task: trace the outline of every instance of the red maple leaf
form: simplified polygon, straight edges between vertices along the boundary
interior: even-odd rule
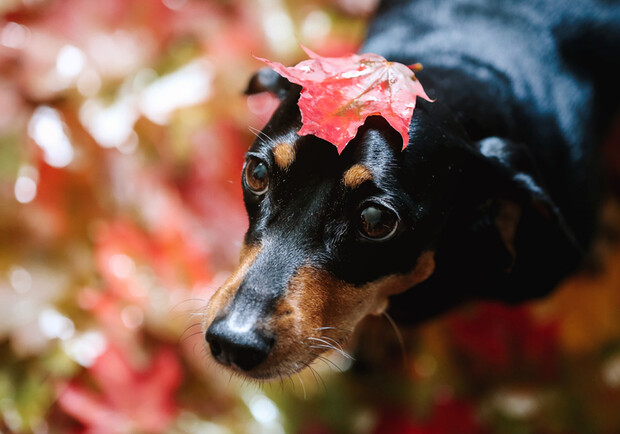
[[[298,103],[302,118],[302,127],[298,133],[300,136],[312,134],[335,145],[340,154],[351,139],[355,137],[358,128],[368,116],[380,115],[403,137],[403,149],[407,146],[409,139],[409,127],[418,96],[430,101],[421,84],[416,78],[412,69],[419,69],[419,64],[408,66],[394,62],[389,62],[381,56],[372,53],[339,57],[323,57],[302,46],[310,58],[292,67],[286,67],[279,63],[259,58],[288,80],[302,86],[301,96]]]

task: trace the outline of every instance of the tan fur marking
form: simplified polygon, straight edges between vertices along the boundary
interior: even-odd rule
[[[516,252],[514,242],[516,231],[522,212],[521,206],[511,201],[505,200],[499,200],[499,210],[497,215],[495,218],[495,224],[504,243],[506,248],[513,258],[512,263],[508,266],[506,271],[510,272],[514,266],[516,259]]]
[[[287,170],[295,159],[295,150],[290,144],[282,142],[284,143],[280,143],[273,148],[273,152],[275,163],[283,170]]]
[[[373,176],[371,172],[364,166],[360,164],[356,164],[352,166],[344,173],[342,181],[347,187],[352,188],[356,188],[364,182],[372,180]]]
[[[249,246],[244,244],[242,247],[239,266],[210,299],[205,313],[203,325],[205,331],[216,316],[226,309],[245,277],[249,268],[255,260],[261,250],[260,246]]]
[[[417,261],[415,269],[409,274],[410,280],[406,283],[411,285],[409,287],[414,286],[424,281],[430,277],[435,270],[434,251],[424,251],[420,256]],[[406,290],[407,288],[403,289]],[[403,290],[399,291],[402,292]]]
[[[332,343],[344,344],[351,336],[356,325],[368,314],[378,315],[384,312],[388,303],[388,296],[402,292],[427,279],[435,269],[434,252],[427,251],[420,256],[414,269],[407,274],[388,276],[362,286],[358,287],[339,280],[326,271],[307,266],[300,268],[290,281],[285,298],[280,301],[270,323],[270,329],[275,331],[277,335],[276,343],[263,368],[266,376],[270,372],[291,374],[302,369],[320,354],[328,350],[317,339],[327,340]]]
[[[257,367],[243,374],[258,380],[273,378],[301,371],[316,359],[318,355],[329,350],[329,344],[338,347],[346,343],[358,323],[369,314],[379,315],[387,308],[388,296],[402,292],[421,282],[430,276],[434,270],[434,252],[427,251],[420,256],[413,270],[405,274],[388,276],[359,287],[337,279],[327,271],[309,266],[301,267],[290,280],[285,296],[279,301],[273,314],[266,324],[261,325],[274,333],[276,339],[267,359]],[[205,331],[215,317],[225,311],[245,277],[248,270],[260,252],[260,247],[244,246],[239,267],[221,287],[212,298],[207,308],[204,325]]]

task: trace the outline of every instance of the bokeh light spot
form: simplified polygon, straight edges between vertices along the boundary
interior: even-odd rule
[[[172,73],[155,80],[144,89],[140,97],[140,109],[145,116],[155,123],[162,125],[167,123],[173,111],[180,108],[197,104],[206,100],[212,92],[212,81],[214,76],[213,67],[208,62],[201,60],[195,60]]]
[[[35,111],[28,125],[28,132],[30,136],[44,152],[44,158],[47,163],[54,167],[65,167],[73,160],[74,154],[73,148],[65,131],[65,127],[57,110],[47,106],[40,106]]]
[[[85,66],[86,60],[82,51],[76,47],[71,45],[66,45],[61,48],[58,54],[56,62],[56,69],[61,76],[68,78],[74,78],[78,76]]]
[[[127,328],[131,329],[135,329],[141,326],[144,319],[144,315],[142,309],[137,306],[125,306],[121,312],[121,319],[123,323]]]
[[[115,254],[110,257],[109,261],[109,265],[112,272],[117,278],[122,279],[126,279],[134,273],[135,269],[135,262],[128,256],[124,254]]]
[[[24,48],[27,44],[30,36],[30,32],[27,27],[17,23],[13,22],[8,22],[4,27],[0,35],[0,44],[8,48],[19,49]]]
[[[35,181],[31,178],[26,176],[19,176],[16,181],[14,188],[14,194],[17,201],[24,204],[32,201],[36,197],[37,191],[37,185]]]
[[[135,99],[130,96],[123,96],[109,106],[104,105],[101,101],[94,99],[87,100],[82,106],[79,114],[81,122],[93,137],[102,147],[109,148],[116,147],[125,142],[129,137],[133,131],[133,126],[139,116],[135,107]]]
[[[13,266],[9,272],[9,277],[11,285],[16,292],[20,294],[26,293],[31,289],[32,283],[32,277],[28,271],[22,267],[18,266]]]
[[[276,421],[278,417],[279,412],[276,406],[270,399],[263,395],[256,395],[250,399],[248,404],[250,411],[255,419],[259,422],[263,424],[270,424]]]
[[[73,322],[68,318],[53,309],[49,308],[44,310],[39,314],[38,323],[40,329],[45,336],[50,339],[58,338],[62,340],[66,340],[74,336],[75,328]]]
[[[331,27],[331,20],[328,14],[322,11],[315,10],[309,13],[303,22],[302,27],[302,34],[305,40],[315,40],[323,38],[329,34]]]
[[[162,3],[167,7],[172,10],[178,10],[182,8],[187,2],[187,0],[162,0]]]
[[[620,354],[617,354],[606,361],[603,367],[603,379],[606,384],[611,387],[615,388],[620,387]]]
[[[91,366],[98,357],[104,352],[107,347],[107,342],[102,333],[95,331],[90,331],[63,342],[62,345],[65,352],[68,356],[79,364],[86,367]]]

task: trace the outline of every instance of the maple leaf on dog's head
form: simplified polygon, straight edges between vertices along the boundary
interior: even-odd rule
[[[394,62],[389,62],[380,55],[370,53],[333,58],[322,57],[302,46],[310,58],[292,67],[286,67],[279,63],[260,58],[278,73],[292,82],[302,86],[300,98],[298,103],[302,118],[302,127],[298,133],[300,136],[312,134],[335,145],[340,154],[351,139],[355,137],[359,126],[363,124],[367,117],[375,115],[381,116],[403,137],[403,149],[407,146],[409,139],[409,126],[418,96],[430,101],[411,69],[417,69],[418,65],[408,66]]]

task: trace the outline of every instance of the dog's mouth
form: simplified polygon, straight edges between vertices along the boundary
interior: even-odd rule
[[[230,288],[237,285],[234,276],[221,287],[211,300],[205,314],[204,329],[209,353],[217,363],[241,375],[259,380],[275,379],[290,376],[307,368],[317,359],[323,358],[326,352],[333,351],[346,355],[345,347],[356,325],[368,312],[372,304],[368,293],[349,287],[353,294],[348,294],[349,303],[334,298],[340,292],[342,297],[346,297],[346,288],[338,287],[332,282],[327,282],[328,275],[314,269],[302,269],[290,280],[286,295],[277,301],[269,314],[252,301],[242,302]]]
[[[324,352],[335,351],[345,355],[344,345],[351,337],[358,323],[368,315],[379,315],[386,309],[389,296],[407,289],[428,277],[432,272],[434,264],[432,251],[421,255],[416,265],[409,273],[387,276],[370,283],[358,286],[340,280],[324,269],[303,265],[297,268],[287,282],[283,290],[269,291],[259,284],[263,277],[248,273],[260,254],[261,248],[245,246],[242,252],[242,260],[238,268],[213,296],[205,312],[204,329],[208,350],[217,363],[228,368],[241,375],[259,380],[275,379],[292,375],[308,367],[318,358],[324,357]]]
[[[245,335],[226,336],[222,331],[221,322],[216,321],[207,328],[206,337],[210,354],[218,364],[240,375],[261,381],[284,378],[295,374],[309,367],[317,360],[325,360],[325,353],[334,351],[350,359],[351,357],[346,350],[346,343],[351,335],[348,330],[344,331],[336,330],[330,327],[322,327],[316,330],[312,335],[304,337],[300,336],[291,341],[291,337],[296,332],[289,329],[282,330],[281,336],[263,338],[260,333],[255,330],[248,330]]]

